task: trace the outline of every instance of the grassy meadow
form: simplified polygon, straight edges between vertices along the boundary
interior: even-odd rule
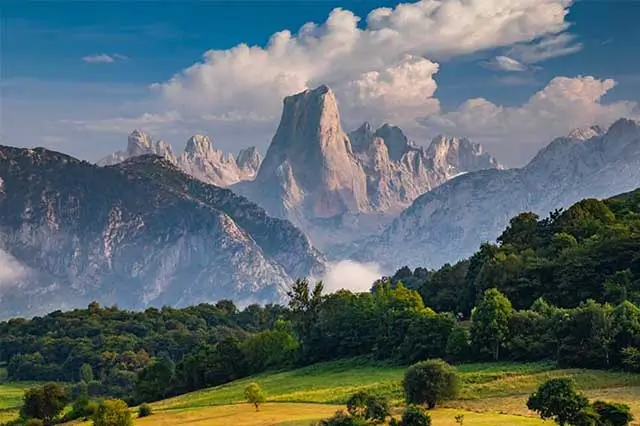
[[[233,422],[242,425],[246,416],[248,424],[309,425],[311,413],[316,413],[316,420],[325,417],[341,407],[351,394],[359,390],[365,390],[388,396],[397,406],[402,403],[401,381],[406,368],[371,364],[361,360],[345,360],[314,365],[291,371],[262,374],[220,386],[175,397],[152,404],[157,414],[148,420],[139,420],[141,425],[152,420],[172,422],[182,418],[190,424],[222,425],[232,416]],[[515,363],[489,363],[485,364],[468,364],[458,366],[462,383],[462,389],[459,399],[451,401],[431,414],[435,425],[455,425],[454,415],[462,412],[465,416],[465,424],[482,425],[546,425],[526,409],[526,399],[542,382],[554,377],[571,377],[589,397],[624,402],[631,406],[636,418],[640,420],[640,375],[620,372],[573,369],[559,369],[552,364],[544,363],[519,364]],[[251,382],[258,382],[266,393],[269,404],[265,405],[264,413],[254,413],[249,405],[243,403],[243,390]],[[292,420],[287,410],[294,407],[306,417]],[[277,420],[261,420],[263,416],[270,416],[275,412],[283,412]]]
[[[328,417],[341,408],[350,395],[360,389],[388,396],[396,406],[402,403],[401,381],[406,368],[373,364],[365,360],[353,359],[319,364],[290,371],[266,373],[220,386],[183,395],[151,404],[156,414],[135,422],[140,425],[251,425],[308,426],[311,422]],[[556,377],[571,377],[590,398],[623,402],[631,406],[636,419],[635,425],[640,425],[640,375],[620,372],[573,369],[560,369],[549,363],[490,363],[486,364],[468,364],[458,366],[462,383],[460,397],[431,412],[434,426],[455,426],[455,414],[465,414],[465,425],[481,426],[534,425],[553,424],[540,420],[527,410],[525,403],[528,395],[546,380]],[[22,392],[29,384],[15,383],[0,383],[0,421],[7,421],[14,417],[21,402]],[[244,403],[243,391],[249,382],[258,382],[267,395],[267,402],[257,414],[249,404]]]

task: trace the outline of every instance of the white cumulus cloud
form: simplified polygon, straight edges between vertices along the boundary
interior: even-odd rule
[[[424,125],[436,132],[453,133],[482,141],[507,160],[516,161],[523,150],[529,150],[528,159],[538,149],[555,137],[565,135],[574,128],[583,127],[595,124],[608,125],[619,117],[640,118],[637,102],[623,101],[603,103],[601,98],[617,84],[611,79],[600,79],[590,76],[582,76],[574,78],[557,77],[550,81],[547,86],[536,93],[520,106],[505,106],[497,105],[483,98],[468,99],[457,110],[431,115],[424,120]]]
[[[423,0],[415,3],[401,4],[394,8],[378,8],[368,14],[364,28],[358,28],[360,18],[345,9],[334,9],[323,24],[306,23],[295,34],[286,30],[274,34],[265,48],[242,44],[227,50],[211,50],[205,53],[202,60],[178,73],[169,80],[152,86],[169,107],[196,114],[272,117],[277,119],[283,97],[320,84],[327,84],[335,90],[341,106],[348,110],[352,107],[358,112],[346,111],[345,115],[359,119],[402,117],[409,120],[438,108],[438,101],[433,98],[437,85],[433,78],[439,67],[432,61],[499,47],[507,47],[519,43],[527,43],[548,35],[561,33],[569,27],[564,18],[572,0],[482,0],[468,1],[446,0]]]

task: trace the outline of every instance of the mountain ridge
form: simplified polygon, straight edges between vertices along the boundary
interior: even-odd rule
[[[207,184],[185,174],[174,163],[154,155],[138,156],[113,166],[102,167],[42,148],[24,149],[0,146],[0,176],[2,180],[0,195],[0,247],[31,271],[19,281],[2,286],[0,305],[5,314],[26,312],[37,313],[62,306],[82,306],[95,298],[132,309],[165,304],[182,305],[225,298],[266,301],[280,300],[295,278],[310,275],[322,275],[326,261],[302,233],[287,221],[270,217],[258,206],[226,189]]]
[[[344,254],[364,261],[381,260],[386,268],[392,270],[403,265],[436,267],[469,256],[482,242],[495,240],[512,216],[528,210],[543,216],[560,207],[567,207],[584,198],[605,198],[640,187],[640,123],[623,118],[613,123],[606,131],[573,131],[568,136],[557,138],[544,148],[524,167],[517,169],[475,171],[455,178],[419,197],[378,236],[362,240]]]

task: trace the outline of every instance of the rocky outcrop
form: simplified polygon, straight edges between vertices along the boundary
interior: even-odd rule
[[[333,93],[326,85],[285,98],[280,123],[255,180],[234,185],[233,189],[262,205],[270,214],[290,220],[306,232],[316,244],[329,251],[332,244],[344,243],[368,233],[376,233],[397,214],[419,196],[460,173],[483,169],[501,167],[494,158],[483,152],[481,147],[464,139],[437,137],[426,150],[409,140],[400,128],[386,124],[374,131],[368,122],[347,135],[342,128],[337,103]]]
[[[177,166],[185,172],[204,182],[219,186],[226,187],[235,183],[255,178],[261,162],[261,157],[255,146],[241,151],[235,159],[232,155],[215,149],[210,139],[203,135],[194,135],[188,140],[184,150],[179,156],[174,155],[171,145],[163,141],[153,142],[149,135],[139,130],[134,130],[128,138],[127,150],[117,152],[99,160],[97,164],[102,166],[113,165],[134,157],[151,154],[160,156]]]
[[[135,156],[114,166],[100,167],[45,149],[22,149],[0,146],[0,254],[20,267],[20,274],[1,274],[0,307],[3,316],[38,314],[55,309],[84,306],[92,300],[127,308],[169,305],[180,306],[229,298],[241,303],[256,301],[281,301],[285,291],[295,278],[312,275],[320,276],[324,269],[324,258],[301,232],[287,221],[270,217],[260,207],[228,190],[204,183],[185,174],[169,161],[154,155]],[[132,151],[150,149],[144,138],[135,138]],[[206,143],[202,139],[193,141],[193,153],[206,148]]]
[[[565,137],[556,139],[538,153],[528,165],[520,169],[479,171],[465,174],[449,181],[417,198],[384,232],[381,236],[361,241],[350,248],[352,256],[364,260],[381,261],[389,272],[404,265],[435,267],[473,254],[482,242],[495,240],[511,218],[524,211],[532,211],[544,217],[557,208],[567,207],[584,198],[605,198],[637,188],[640,184],[640,123],[631,120],[619,119],[605,131],[598,127],[575,130]]]

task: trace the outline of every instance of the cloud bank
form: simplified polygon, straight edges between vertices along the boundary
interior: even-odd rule
[[[410,119],[437,110],[438,102],[433,96],[437,86],[433,77],[438,71],[438,66],[433,60],[445,59],[489,49],[530,42],[545,36],[560,33],[569,27],[565,19],[571,0],[481,0],[470,2],[438,0],[424,0],[416,3],[401,4],[394,8],[380,8],[369,12],[363,30],[357,26],[361,19],[348,10],[334,9],[323,24],[307,23],[294,34],[288,30],[275,33],[265,48],[242,44],[227,50],[210,50],[204,54],[203,60],[174,75],[169,81],[153,85],[163,100],[171,107],[195,113],[277,116],[283,97],[320,84],[327,84],[335,90],[343,109],[358,108],[364,118],[404,117],[410,112]]]
[[[24,266],[13,256],[5,251],[0,249],[0,291],[5,288],[17,285],[21,279],[25,278],[29,270]]]
[[[343,260],[341,261],[329,263],[326,274],[321,278],[324,284],[325,293],[333,293],[341,289],[350,290],[354,292],[366,292],[370,290],[373,283],[384,275],[381,270],[379,265],[375,263],[361,263],[349,260]]]

